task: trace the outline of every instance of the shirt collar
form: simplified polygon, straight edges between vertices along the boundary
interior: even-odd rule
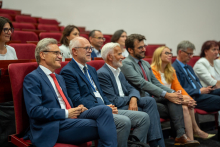
[[[177,59],[176,58],[177,61],[181,66],[183,68],[187,65],[183,63]]]
[[[114,74],[117,76],[119,76],[121,70],[119,69],[121,68],[118,68],[116,69],[106,63],[106,64],[110,69],[113,73]]]
[[[39,65],[39,66],[47,76],[51,74],[52,72],[47,68],[41,65]],[[53,74],[55,74],[54,72]]]
[[[74,58],[72,58],[78,65],[81,70],[83,71],[84,65],[82,65],[82,64],[77,62]],[[85,66],[88,70],[87,64],[85,64]]]
[[[97,54],[100,54],[100,50],[97,50],[97,49],[93,47],[94,48],[94,52]]]

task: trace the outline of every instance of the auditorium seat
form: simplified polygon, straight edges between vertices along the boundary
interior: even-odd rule
[[[16,15],[18,16],[15,16],[15,21],[18,22],[32,23],[37,23],[36,19],[29,16],[20,15]]]
[[[59,25],[59,21],[58,23],[56,19],[49,19],[39,18],[38,21],[40,24],[46,24],[55,25]]]
[[[0,9],[0,13],[9,14],[15,15],[20,14],[21,14],[19,11],[7,9]]]
[[[89,62],[86,63],[89,65],[95,68],[96,70],[96,71],[102,67],[105,63],[105,61],[103,60],[93,60]]]
[[[16,29],[12,35],[12,41],[21,41],[21,43],[26,43],[28,41],[39,41],[38,37],[34,32],[22,31],[16,31]]]
[[[15,48],[16,54],[19,60],[20,59],[35,59],[35,51],[36,45],[34,44],[28,44],[24,43],[26,44],[20,43],[12,43],[8,45],[13,46],[11,47]]]
[[[62,27],[61,25],[60,30],[62,33],[65,28],[64,26],[63,26]]]
[[[89,35],[87,34],[81,34],[80,32],[80,36],[86,38],[88,41],[89,39]]]
[[[165,44],[148,44],[146,47],[145,57],[146,56],[153,56],[154,51],[159,47],[161,46],[165,46]]]
[[[29,126],[29,119],[27,114],[23,96],[23,81],[26,75],[33,71],[34,70],[38,67],[38,64],[35,62],[31,62],[33,63],[26,63],[10,64],[9,67],[9,73],[11,84],[13,97],[15,116],[16,132],[17,133],[9,136],[9,141],[13,143],[15,145],[19,147],[28,147],[32,146],[30,140],[23,140],[23,136]],[[91,145],[91,141],[80,145],[74,145],[57,143],[54,147],[90,147]]]
[[[191,60],[190,58],[190,60],[187,64],[193,67],[195,64],[200,58],[200,56],[193,56]]]
[[[111,42],[111,36],[109,35],[104,35],[102,36],[106,39],[105,40],[104,44]]]
[[[13,21],[12,17],[8,14],[5,14],[1,13],[0,16],[7,18],[11,21]]]
[[[43,32],[39,34],[40,40],[44,38],[53,38],[57,40],[59,42],[62,36],[62,33],[53,33],[47,32]]]
[[[46,30],[48,32],[52,31],[59,32],[60,32],[60,29],[58,25],[50,25],[42,24],[38,24],[38,29],[41,30]]]
[[[152,61],[152,58],[144,58],[143,60],[147,61],[150,65]]]
[[[14,28],[17,29],[21,30],[24,29],[31,29],[35,30],[36,29],[34,24],[30,23],[22,23],[14,22],[12,23]]]

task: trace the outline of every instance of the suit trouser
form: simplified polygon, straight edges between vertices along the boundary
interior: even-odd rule
[[[180,105],[173,103],[168,100],[164,98],[158,99],[156,98],[158,110],[161,118],[170,118],[171,122],[173,125],[177,135],[177,137],[181,137],[184,133],[185,135],[185,127],[184,123],[183,112],[182,105]]]
[[[77,119],[66,119],[62,121],[60,121],[60,130],[57,142],[71,144],[79,144],[93,140],[99,139],[100,138],[98,146],[101,147],[117,147],[117,139],[116,128],[114,122],[112,113],[112,109],[109,107],[104,105],[100,105],[92,108],[83,112]]]
[[[134,129],[131,134],[136,136],[137,137],[138,137],[141,142],[146,142],[147,135],[150,123],[149,115],[143,112],[126,110],[118,110],[118,114],[113,114],[114,119],[117,130],[117,133],[118,147],[127,147],[127,142],[129,134],[130,134],[131,128],[135,128]]]
[[[151,97],[147,96],[145,97],[141,97],[139,101],[138,102],[138,110],[141,111],[145,112],[149,115],[150,121],[150,125],[149,130],[147,136],[147,141],[149,142],[155,140],[160,140],[159,143],[160,141],[159,145],[162,147],[165,146],[164,139],[163,140],[163,135],[161,127],[160,118],[157,108],[157,105],[155,99]],[[128,105],[121,107],[118,109],[128,110]]]
[[[210,112],[215,111],[219,111],[219,116],[218,120],[219,124],[220,127],[220,113],[219,109],[220,111],[220,89],[215,89],[217,90],[212,91],[208,94],[201,94],[197,96],[192,96],[197,103],[196,109],[197,108]]]

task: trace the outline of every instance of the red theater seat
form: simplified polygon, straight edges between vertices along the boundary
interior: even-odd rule
[[[146,56],[153,56],[154,51],[159,47],[161,46],[165,46],[165,44],[148,44],[146,47],[145,57]]]
[[[15,116],[16,130],[16,134],[12,135],[9,137],[9,141],[13,143],[15,145],[19,147],[29,147],[32,145],[31,144],[30,140],[23,140],[22,136],[20,135],[24,134],[29,126],[29,119],[27,114],[23,96],[23,81],[26,75],[33,71],[34,70],[38,67],[38,64],[35,62],[31,62],[33,63],[26,63],[10,64],[9,67],[9,72],[11,83],[13,97]],[[91,146],[91,142],[89,142],[79,145],[74,145],[57,143],[54,147],[89,147]]]
[[[8,45],[12,46],[14,49],[15,47],[15,49],[18,59],[35,59],[35,51],[36,45],[34,44],[22,44],[24,43],[18,44],[13,43]]]
[[[0,16],[7,18],[11,21],[13,21],[12,17],[8,14],[2,14],[4,13],[0,14]]]
[[[86,63],[89,65],[93,67],[97,70],[101,68],[105,63],[105,61],[103,60],[93,60],[89,62]]]
[[[81,34],[79,35],[87,39],[88,41],[89,39],[88,34]]]
[[[104,43],[105,44],[111,42],[111,36],[109,35],[104,35],[102,36],[106,39]]]
[[[51,33],[47,32],[43,32],[39,34],[40,40],[44,38],[53,38],[57,40],[59,42],[62,36],[62,33]]]
[[[35,30],[36,29],[34,24],[30,23],[20,23],[14,22],[12,23],[14,28],[17,29],[21,30],[24,29],[31,29]]]
[[[49,32],[51,31],[55,31],[60,32],[60,30],[59,26],[55,25],[49,25],[43,24],[39,24],[38,27],[39,30],[45,30]]]
[[[61,26],[60,29],[61,33],[65,28],[64,26]]]
[[[56,19],[47,19],[39,18],[38,21],[40,24],[48,24],[55,25],[59,25],[59,24]]]
[[[21,43],[26,43],[28,41],[39,41],[38,36],[35,34],[37,33],[25,31],[14,31],[14,33],[12,35],[12,41],[21,41]]]
[[[152,58],[144,58],[143,60],[147,61],[150,65],[151,64]]]
[[[200,56],[193,56],[192,58],[187,64],[193,67],[195,64],[200,58]]]
[[[19,15],[15,16],[15,18],[16,22],[20,22],[33,23],[37,23],[36,19],[32,17],[28,16],[20,15]]]
[[[19,11],[7,9],[0,9],[0,13],[8,14],[12,14],[13,15],[19,14]]]

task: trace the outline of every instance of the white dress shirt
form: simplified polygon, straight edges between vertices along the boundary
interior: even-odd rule
[[[5,46],[7,50],[6,54],[0,54],[0,60],[17,60],[17,56],[14,48],[10,46],[7,45]]]
[[[165,78],[164,73],[163,73],[159,71],[160,75],[161,75],[161,79],[164,85],[165,86],[169,88],[171,88],[171,84],[168,84]]]
[[[65,59],[66,58],[72,58],[72,54],[70,52],[69,46],[65,46],[63,43],[60,47],[59,45],[59,48],[61,52],[62,53],[63,53],[62,60],[64,63]]]
[[[89,73],[88,75],[88,68],[86,63],[85,66],[87,68],[87,73],[86,73],[89,78],[91,84],[92,84],[96,91],[95,90],[94,94],[97,98],[101,98],[101,99],[104,103],[103,97],[102,99],[101,95],[98,90],[91,76],[90,75]],[[84,65],[83,65],[79,63],[73,58],[72,58],[78,65],[81,70],[83,73],[84,74],[85,74],[83,69],[84,67]]]
[[[58,98],[61,109],[65,109],[65,117],[68,118],[68,109],[67,111],[65,103],[63,99],[59,93],[57,89],[53,79],[50,75],[52,72],[47,68],[41,65],[38,66],[43,70],[44,74],[45,73],[49,80],[52,85],[52,87],[53,87],[56,94]],[[61,86],[60,88],[62,89]],[[54,72],[53,74],[55,74]]]
[[[117,85],[120,97],[124,97],[124,94],[121,84],[119,77],[120,71],[121,71],[120,68],[115,69],[115,68],[112,67],[106,63],[107,66],[109,67],[113,74],[115,78]]]

